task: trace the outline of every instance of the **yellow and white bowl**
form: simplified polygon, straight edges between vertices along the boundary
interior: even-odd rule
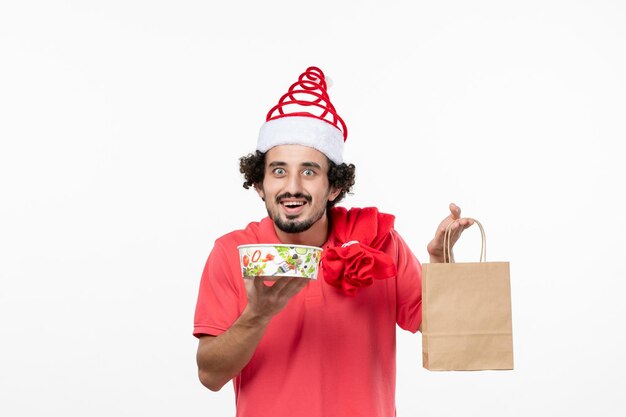
[[[251,278],[257,276],[262,276],[268,280],[277,279],[284,276],[316,279],[318,272],[322,249],[319,247],[300,245],[272,244],[251,244],[238,246],[241,269],[244,278]]]

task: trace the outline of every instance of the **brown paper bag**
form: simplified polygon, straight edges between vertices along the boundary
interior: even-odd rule
[[[423,367],[431,371],[472,370],[513,370],[512,317],[511,306],[509,262],[486,262],[486,243],[484,230],[481,224],[473,219],[480,229],[482,238],[482,247],[480,263],[455,263],[450,260],[450,228],[447,229],[444,241],[444,263],[423,264],[423,307],[422,340]]]

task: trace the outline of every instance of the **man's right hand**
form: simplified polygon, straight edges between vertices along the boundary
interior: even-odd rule
[[[286,277],[282,277],[277,280],[271,285],[267,285],[262,277],[255,277],[251,279],[245,279],[244,285],[246,289],[248,300],[247,312],[259,320],[267,320],[267,322],[287,305],[288,301],[306,286],[308,279]]]

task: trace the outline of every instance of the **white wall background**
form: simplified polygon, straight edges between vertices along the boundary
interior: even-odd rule
[[[345,206],[375,206],[397,215],[397,227],[422,261],[427,261],[426,245],[452,200],[484,224],[488,235],[488,260],[511,262],[516,370],[511,372],[432,373],[421,368],[421,336],[398,332],[398,416],[479,416],[574,415],[625,416],[626,410],[622,397],[626,350],[623,251],[625,244],[623,142],[626,138],[626,3],[618,1],[335,1],[297,2],[284,0],[223,2],[187,1],[1,1],[0,19],[0,414],[4,416],[227,416],[235,413],[231,386],[213,394],[197,383],[192,319],[200,273],[215,238],[266,214],[255,193],[243,189],[236,159],[254,149],[256,135],[267,111],[307,65],[318,65],[335,80],[330,96],[350,128],[345,158],[357,165],[357,186]],[[471,228],[457,248],[457,260],[477,260],[478,232]]]

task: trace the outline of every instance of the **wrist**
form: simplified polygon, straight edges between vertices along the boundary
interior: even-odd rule
[[[254,328],[263,327],[267,326],[271,320],[272,316],[258,311],[248,304],[245,308],[240,317],[239,321],[243,325]]]
[[[444,260],[443,255],[439,255],[429,254],[430,256],[430,263],[444,263]],[[453,253],[450,253],[450,260],[447,262],[454,262],[454,257]]]

